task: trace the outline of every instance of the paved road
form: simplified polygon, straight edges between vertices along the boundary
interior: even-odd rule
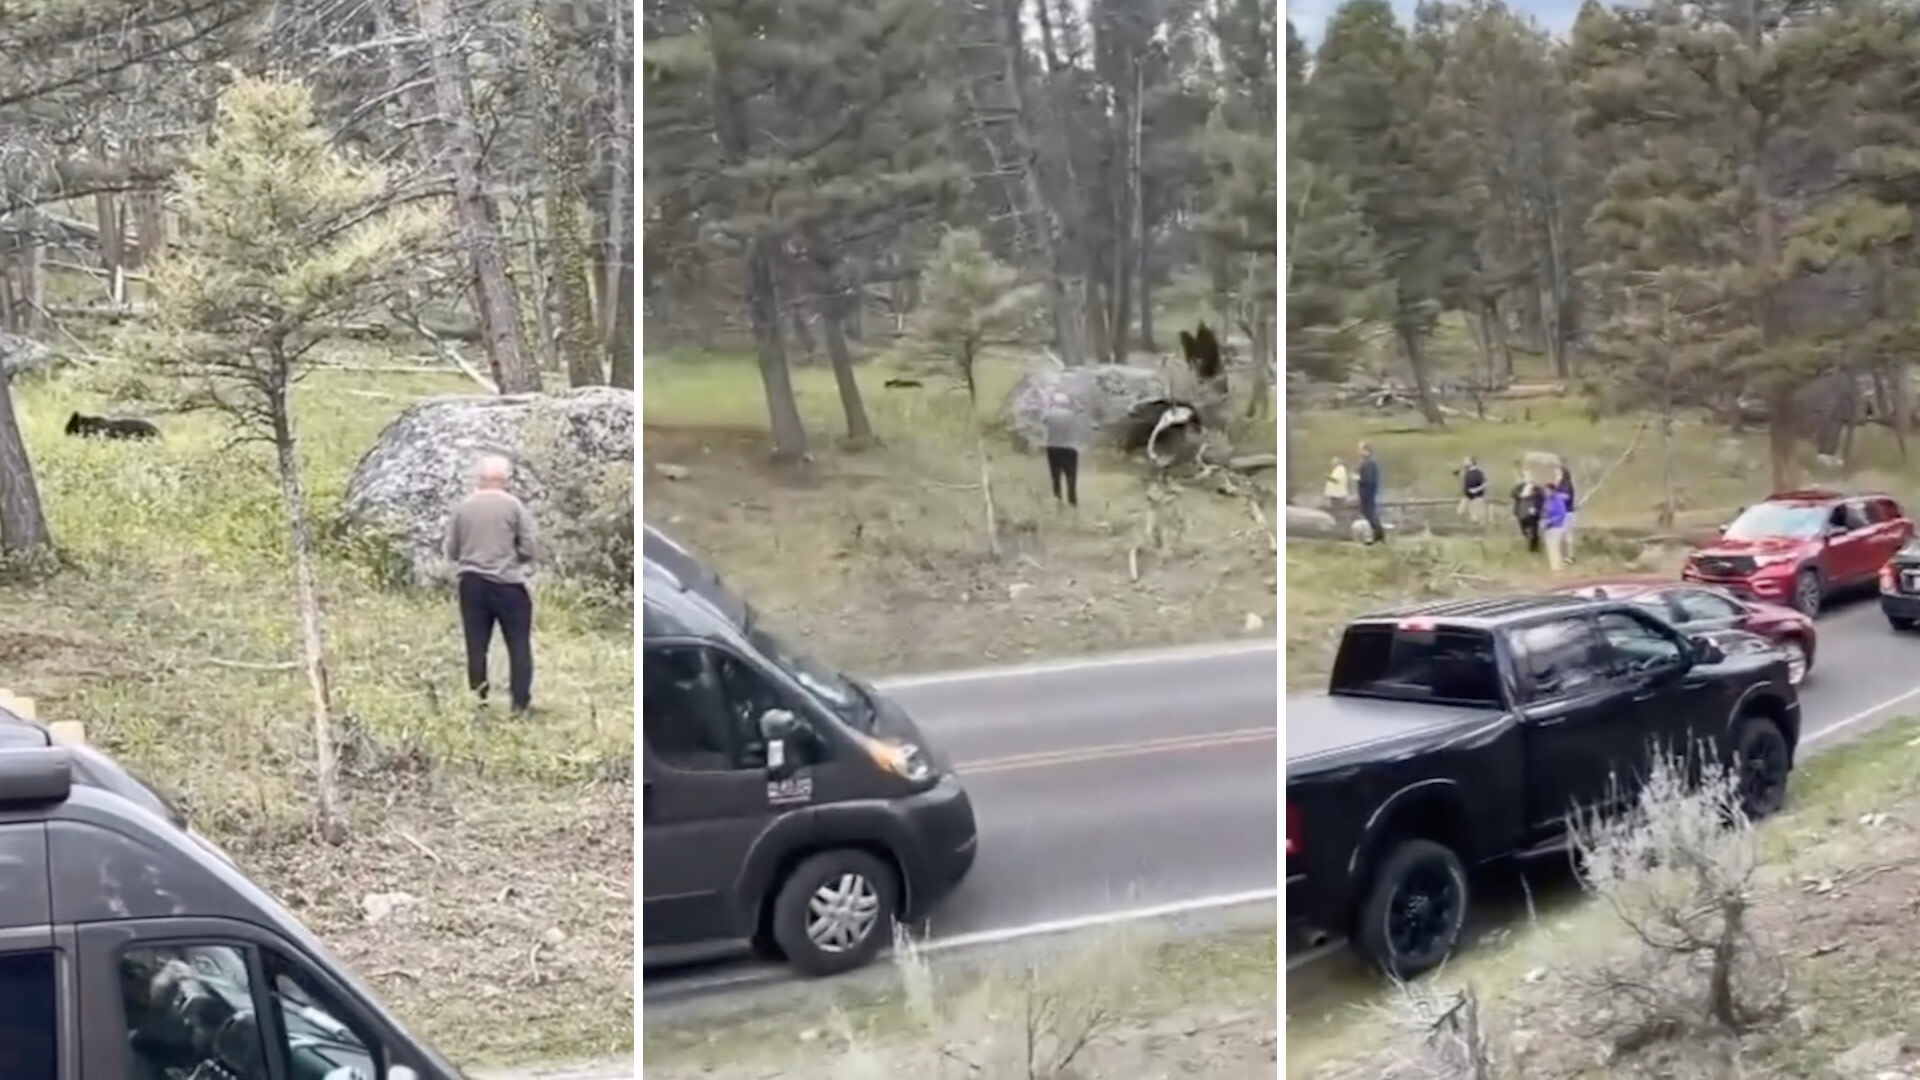
[[[966,881],[931,917],[932,939],[952,945],[1012,940],[1049,932],[1271,899],[1277,884],[1277,648],[1272,642],[1253,642],[883,682],[953,762],[974,801],[980,832],[979,859]],[[658,1001],[784,976],[780,969],[747,963],[731,948],[722,954],[686,952],[646,971],[643,1001]]]
[[[1851,603],[1820,618],[1818,625],[1819,640],[1814,670],[1801,689],[1804,753],[1814,753],[1890,719],[1920,712],[1920,634],[1896,635],[1889,629],[1874,600]],[[1343,948],[1338,945],[1314,949],[1289,945],[1288,982],[1290,992],[1304,999],[1328,996],[1326,989],[1309,985],[1324,968],[1328,979],[1345,984],[1357,977]]]

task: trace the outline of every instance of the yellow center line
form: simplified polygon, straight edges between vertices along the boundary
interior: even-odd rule
[[[1277,740],[1278,727],[1262,727],[1050,751],[1042,751],[963,763],[956,766],[955,772],[964,776],[1029,769],[1138,756],[1208,749]]]

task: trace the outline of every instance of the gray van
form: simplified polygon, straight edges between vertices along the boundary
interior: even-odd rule
[[[917,920],[957,886],[974,862],[977,829],[967,793],[904,711],[874,689],[821,664],[783,642],[699,559],[651,526],[643,526],[643,947],[650,948],[745,940],[764,958],[787,962],[806,975],[826,975],[859,967],[891,941],[893,924]]]
[[[95,749],[57,743],[45,728],[0,709],[0,1078],[7,1080],[460,1080],[460,1072],[408,1032],[299,922],[212,844],[191,830],[158,794]]]

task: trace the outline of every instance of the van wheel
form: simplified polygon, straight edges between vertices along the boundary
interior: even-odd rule
[[[776,898],[772,924],[773,938],[794,968],[811,977],[835,974],[864,966],[890,939],[899,907],[899,887],[895,874],[884,862],[860,850],[842,849],[815,854],[802,862],[784,882]]]
[[[1753,717],[1741,726],[1736,746],[1738,795],[1742,809],[1748,818],[1755,821],[1775,813],[1784,805],[1791,762],[1788,746],[1777,725],[1765,717]]]
[[[1451,849],[1430,840],[1415,839],[1397,843],[1378,866],[1360,912],[1353,940],[1362,957],[1392,977],[1403,979],[1415,977],[1443,963],[1457,946],[1466,922],[1470,894],[1465,865]]]

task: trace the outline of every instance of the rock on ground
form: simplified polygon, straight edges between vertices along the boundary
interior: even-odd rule
[[[51,359],[51,350],[37,341],[21,336],[0,332],[0,367],[9,375],[18,375],[38,370],[46,366]]]
[[[1014,435],[1032,447],[1044,444],[1043,417],[1051,394],[1064,390],[1086,417],[1092,429],[1103,436],[1126,419],[1130,409],[1143,402],[1171,396],[1172,389],[1167,378],[1157,370],[1133,366],[1105,364],[1072,368],[1050,367],[1033,369],[1016,384],[1007,401],[1006,413]]]
[[[487,452],[504,455],[516,464],[511,489],[526,502],[545,532],[553,531],[559,491],[585,467],[632,466],[635,442],[635,399],[632,390],[592,386],[556,395],[464,396],[427,399],[411,405],[389,424],[358,463],[348,484],[338,523],[346,533],[371,529],[397,535],[415,583],[426,584],[438,575],[445,524],[454,506],[471,490],[474,462]]]

